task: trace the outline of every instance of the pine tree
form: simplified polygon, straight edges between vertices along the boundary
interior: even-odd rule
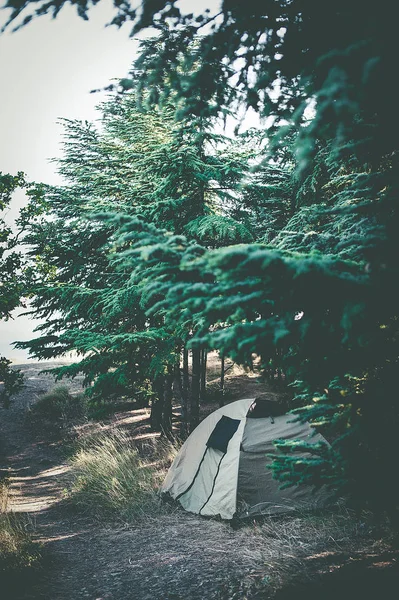
[[[21,171],[16,175],[4,174],[0,173],[0,320],[7,320],[12,317],[12,310],[22,305],[22,297],[29,295],[29,274],[25,269],[24,258],[18,247],[18,239],[4,217],[16,190],[24,190],[29,187],[24,175]],[[7,405],[11,397],[21,389],[23,381],[23,377],[20,370],[11,368],[11,361],[0,355],[0,402]]]
[[[84,357],[80,362],[56,370],[59,377],[83,372],[93,398],[138,398],[140,388],[151,382],[149,393],[153,398],[153,426],[167,428],[170,420],[170,391],[185,343],[192,332],[165,326],[162,314],[147,315],[146,305],[155,271],[147,255],[139,269],[135,252],[133,263],[114,256],[116,223],[127,218],[153,225],[152,235],[159,229],[163,244],[164,230],[177,234],[185,232],[191,239],[202,238],[209,230],[216,245],[251,239],[251,234],[243,225],[227,217],[230,188],[238,187],[244,165],[242,159],[223,156],[223,149],[230,141],[213,133],[211,125],[202,119],[187,119],[177,124],[169,107],[145,111],[137,109],[135,93],[131,92],[122,98],[117,97],[101,107],[104,116],[102,131],[87,123],[64,121],[65,133],[64,156],[59,162],[59,170],[68,183],[61,187],[42,186],[41,215],[31,222],[30,231],[25,240],[32,258],[39,256],[41,265],[46,265],[37,283],[33,308],[34,314],[46,320],[37,339],[18,344],[40,358],[57,357],[73,350]],[[135,232],[133,237],[126,236],[119,248],[125,259],[138,243],[146,250],[150,244]],[[191,391],[191,427],[198,421],[198,396],[193,385]]]
[[[162,334],[158,339],[156,359],[162,394],[166,394],[164,381],[172,381],[167,374],[174,371],[177,387],[180,391],[183,413],[188,423],[182,422],[183,430],[189,424],[190,430],[197,425],[199,417],[199,402],[205,391],[204,377],[206,364],[204,351],[198,348],[192,349],[192,384],[189,388],[183,383],[188,381],[188,362],[183,360],[182,380],[179,371],[180,357],[185,351],[185,346],[193,332],[191,324],[186,323],[182,328],[170,320],[165,324],[164,311],[150,308],[165,291],[157,288],[157,284],[170,285],[176,277],[175,271],[180,258],[181,238],[177,237],[177,255],[171,252],[169,243],[174,244],[175,237],[168,238],[167,231],[177,234],[185,233],[189,241],[196,241],[216,247],[228,243],[235,243],[251,239],[251,234],[242,224],[227,216],[230,205],[230,195],[234,188],[238,189],[246,163],[233,152],[226,156],[225,151],[229,141],[213,133],[211,125],[202,119],[192,118],[175,124],[170,141],[157,154],[158,163],[150,165],[154,177],[159,176],[160,185],[149,197],[149,201],[141,209],[142,220],[123,220],[121,245],[128,245],[129,250],[118,254],[116,260],[133,273],[129,279],[142,290],[141,304],[147,311],[149,323],[155,322],[155,327],[161,329]],[[148,230],[143,225],[149,222],[156,226]],[[167,230],[157,230],[161,226]]]
[[[21,280],[22,256],[20,252],[16,249],[17,241],[10,225],[7,224],[3,216],[11,201],[12,196],[17,189],[26,188],[25,175],[21,172],[15,176],[0,173],[0,293],[0,319],[5,319],[9,318],[13,309],[19,306],[21,296],[24,290],[23,284]]]
[[[93,212],[109,210],[135,213],[140,210],[142,193],[150,194],[155,184],[150,170],[139,168],[146,151],[151,155],[150,147],[170,132],[172,124],[166,115],[152,114],[144,115],[136,109],[134,99],[126,97],[123,102],[110,102],[102,107],[104,115],[102,131],[90,124],[63,120],[65,131],[64,156],[59,162],[59,169],[67,184],[59,187],[44,186],[39,217],[31,219],[29,235],[24,238],[33,259],[40,258],[41,276],[36,283],[36,294],[33,304],[34,314],[45,319],[44,325],[39,327],[40,337],[22,345],[39,358],[57,357],[73,350],[86,356],[78,363],[58,372],[61,377],[64,373],[73,375],[80,371],[85,374],[87,385],[97,382],[89,389],[95,397],[100,390],[103,397],[131,396],[137,392],[137,385],[146,380],[146,371],[140,364],[148,364],[148,347],[152,342],[140,336],[145,326],[145,316],[140,307],[138,290],[133,287],[118,296],[118,305],[114,300],[115,293],[128,279],[129,274],[113,268],[107,259],[112,245],[112,228],[100,220],[92,218]],[[114,332],[119,343],[109,344],[109,330]],[[128,347],[128,336],[138,336],[135,346]],[[129,321],[131,329],[126,332],[125,323]]]

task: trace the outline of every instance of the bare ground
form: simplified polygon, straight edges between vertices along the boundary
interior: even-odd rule
[[[236,531],[228,523],[201,518],[173,509],[160,515],[147,515],[134,525],[121,523],[105,526],[85,515],[74,512],[64,499],[64,491],[68,481],[68,467],[59,443],[38,438],[25,424],[25,411],[35,399],[54,385],[51,376],[40,375],[41,364],[22,366],[28,384],[8,409],[0,409],[0,466],[11,478],[11,509],[17,513],[28,513],[36,541],[43,545],[44,561],[42,569],[32,575],[24,574],[6,588],[0,583],[1,600],[254,600],[303,598],[352,598],[354,593],[362,598],[391,598],[391,585],[398,585],[397,554],[381,537],[380,528],[346,513],[329,514],[307,518],[293,517],[249,525]],[[228,384],[232,398],[249,397],[265,390],[258,380],[232,370]],[[113,425],[135,428],[141,415],[130,412],[115,417]],[[70,384],[76,392],[82,383],[77,379]]]

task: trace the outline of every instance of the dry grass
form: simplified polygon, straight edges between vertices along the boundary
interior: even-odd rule
[[[117,548],[110,558],[109,569],[126,578],[126,590],[128,585],[137,592],[137,598],[171,599],[178,600],[256,600],[273,598],[276,592],[287,585],[312,581],[336,565],[342,565],[352,557],[362,556],[365,550],[378,546],[378,534],[367,523],[357,520],[352,513],[340,509],[336,512],[274,519],[270,518],[261,523],[250,523],[236,531],[226,522],[191,515],[182,510],[155,516],[137,524],[117,530],[109,530],[107,541],[110,547]],[[123,568],[124,561],[128,563],[128,568]]]
[[[35,566],[39,563],[41,554],[39,545],[32,541],[31,529],[33,529],[32,522],[27,515],[16,515],[8,510],[9,498],[9,486],[7,481],[0,481],[0,573],[21,571],[29,567]]]
[[[145,460],[140,454],[129,434],[119,429],[105,431],[97,430],[91,436],[85,437],[78,442],[78,449],[70,460],[72,478],[69,493],[70,498],[75,505],[93,517],[103,520],[109,518],[130,521],[144,518],[149,514],[160,514],[167,510],[159,498],[158,490],[165,474],[166,465],[170,464],[173,446],[157,441],[146,441]]]
[[[249,544],[244,544],[245,552],[254,562],[261,565],[262,578],[258,583],[272,590],[276,590],[292,582],[294,578],[303,582],[312,580],[315,575],[315,562],[323,562],[328,556],[332,563],[336,560],[341,561],[343,556],[350,556],[359,552],[370,543],[371,538],[377,538],[371,525],[358,519],[349,511],[343,508],[337,508],[336,511],[326,511],[315,514],[310,513],[297,516],[270,518],[259,524],[255,523],[243,530],[243,534],[252,538]]]

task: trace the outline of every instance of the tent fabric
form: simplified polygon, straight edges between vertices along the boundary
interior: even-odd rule
[[[271,418],[248,419],[244,431],[240,449],[240,456],[237,488],[238,502],[238,512],[243,516],[248,516],[264,514],[272,514],[307,508],[316,508],[325,503],[326,499],[326,493],[323,489],[314,494],[312,487],[303,485],[280,489],[281,483],[274,479],[271,470],[266,467],[270,460],[266,455],[275,452],[273,441],[277,439],[291,440],[296,439],[312,444],[326,440],[306,423],[295,422],[292,414]],[[301,457],[300,452],[296,456]]]
[[[222,462],[212,495],[208,502],[200,513],[204,515],[219,515],[225,519],[231,519],[236,511],[236,499],[239,457],[239,449],[245,424],[246,415],[254,399],[240,400],[225,406],[217,410],[204,419],[191,434],[184,444],[169,471],[162,487],[162,492],[169,493],[172,498],[176,498],[189,487],[194,477],[204,454],[206,443],[220,418],[226,416],[240,421],[237,431],[230,440],[228,446],[228,451]],[[221,451],[208,447],[203,463],[191,489],[180,497],[179,502],[184,508],[190,512],[198,513],[210,495],[219,463],[223,455]]]
[[[265,455],[274,451],[273,440],[281,438],[286,439],[298,439],[313,443],[326,440],[319,434],[315,434],[310,425],[293,422],[293,415],[286,415],[273,417],[247,418],[248,412],[254,402],[254,398],[237,401],[218,409],[203,420],[187,439],[170,468],[161,490],[179,501],[183,508],[190,512],[208,516],[219,516],[225,519],[231,519],[235,516],[253,516],[261,514],[271,514],[324,504],[326,497],[325,493],[312,494],[312,490],[307,486],[294,486],[280,491],[280,484],[272,478],[272,473],[266,466],[270,460]]]

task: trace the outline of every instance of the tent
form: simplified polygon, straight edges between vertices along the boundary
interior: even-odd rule
[[[239,400],[220,408],[205,418],[191,434],[183,445],[171,466],[162,487],[162,492],[180,503],[186,511],[207,516],[219,516],[225,519],[274,514],[299,509],[320,507],[326,503],[327,495],[325,489],[315,493],[311,486],[292,486],[282,490],[281,483],[273,479],[271,470],[266,467],[270,459],[266,455],[274,450],[273,441],[277,439],[297,439],[312,443],[326,440],[307,424],[295,422],[293,415],[281,414],[273,408],[273,403],[256,401],[252,398]]]

